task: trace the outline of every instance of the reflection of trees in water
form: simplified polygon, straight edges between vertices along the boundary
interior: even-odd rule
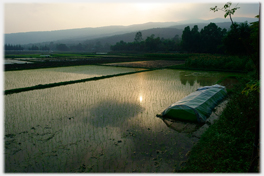
[[[181,77],[180,82],[181,80],[181,84],[186,85],[187,81],[187,79],[182,79]]]
[[[217,80],[213,77],[209,76],[198,76],[187,74],[191,72],[186,72],[182,71],[184,72],[180,72],[180,80],[183,85],[186,85],[187,82],[191,85],[189,86],[193,86],[196,80],[201,86],[206,86],[215,84]]]
[[[188,76],[188,81],[190,84],[190,86],[193,86],[195,81],[196,81],[196,77],[192,76],[190,76],[189,78]]]
[[[180,72],[180,80],[183,85],[186,85],[187,81],[190,85],[191,86],[193,86],[195,81],[196,81],[196,76],[188,75],[187,77],[186,72]]]
[[[211,77],[197,77],[197,82],[200,83],[201,86],[206,86],[215,84],[217,80],[215,78]]]

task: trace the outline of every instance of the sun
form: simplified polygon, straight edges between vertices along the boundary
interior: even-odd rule
[[[152,10],[158,7],[159,7],[160,4],[156,3],[136,3],[135,5],[138,10],[143,11],[147,11]]]

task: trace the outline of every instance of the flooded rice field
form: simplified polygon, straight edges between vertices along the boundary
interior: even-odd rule
[[[187,159],[189,152],[198,139],[192,135],[193,131],[181,132],[168,127],[156,114],[160,113],[171,104],[183,98],[201,86],[212,85],[227,74],[215,72],[200,72],[164,69],[110,78],[102,80],[81,83],[40,90],[29,91],[5,96],[5,172],[172,172],[179,169]],[[63,68],[57,72],[47,73],[47,75],[59,75],[63,73]],[[122,68],[114,68],[112,69],[121,72]],[[31,84],[38,84],[35,78]],[[21,75],[17,75],[17,79],[21,79]],[[48,77],[43,80],[48,81]],[[32,77],[37,76],[33,73]]]
[[[136,68],[124,68],[126,67],[119,68],[115,67],[84,65],[86,66],[78,66],[62,67],[50,68],[36,69],[16,71],[9,71],[5,72],[5,84],[4,86],[5,90],[13,89],[17,88],[28,87],[40,84],[45,84],[59,82],[75,80],[80,79],[89,78],[108,75],[123,73],[137,71],[142,70],[144,69]]]
[[[9,59],[5,59],[4,62],[4,64],[26,64],[31,63],[33,62],[24,61],[17,59],[19,60]]]

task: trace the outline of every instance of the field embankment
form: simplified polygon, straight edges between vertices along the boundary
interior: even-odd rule
[[[230,100],[218,121],[209,128],[201,137],[199,141],[192,149],[189,155],[189,158],[185,166],[179,172],[203,173],[208,173],[236,173],[259,172],[259,106],[259,95],[258,91],[253,91],[248,94],[241,93],[246,83],[240,78],[240,83],[235,87],[230,96]]]
[[[105,55],[87,54],[75,54],[70,53],[66,54],[53,54],[48,57],[41,57],[37,54],[17,55],[8,55],[4,57],[10,60],[14,59],[31,62],[30,64],[5,64],[5,71],[19,70],[28,69],[46,68],[55,67],[71,66],[84,65],[93,65],[113,63],[129,62],[146,61],[160,60],[165,62],[169,60],[170,61],[184,63],[185,59],[190,55],[188,54],[145,54],[109,54]],[[147,64],[146,68],[150,68]],[[156,66],[151,67],[156,69]]]

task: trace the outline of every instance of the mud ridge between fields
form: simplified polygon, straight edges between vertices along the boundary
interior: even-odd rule
[[[20,88],[7,90],[4,91],[4,95],[12,94],[17,93],[29,91],[34,90],[50,88],[55,87],[61,86],[78,83],[90,81],[94,81],[103,79],[126,75],[138,73],[150,71],[156,70],[158,69],[146,69],[148,70],[144,70],[132,72],[122,73],[111,75],[102,76],[98,77],[86,78],[87,79],[73,80],[69,81],[61,82],[46,84],[41,84],[29,87]]]

